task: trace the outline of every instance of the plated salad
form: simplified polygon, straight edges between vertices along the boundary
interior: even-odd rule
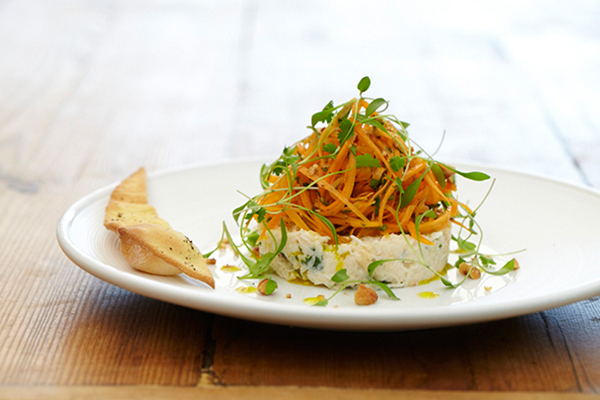
[[[411,140],[407,131],[409,124],[386,112],[390,102],[382,98],[370,98],[364,95],[371,83],[366,76],[358,84],[359,96],[337,106],[331,101],[320,111],[312,115],[309,135],[283,150],[279,158],[261,168],[260,176],[263,192],[248,197],[245,203],[233,211],[242,242],[235,243],[228,228],[224,224],[224,234],[249,270],[241,279],[262,279],[258,289],[264,294],[271,294],[278,287],[272,276],[277,275],[291,282],[319,285],[332,289],[332,295],[315,303],[323,306],[344,288],[358,286],[355,297],[357,304],[371,304],[378,299],[375,291],[384,291],[390,299],[398,299],[391,288],[419,285],[439,278],[449,289],[459,286],[467,279],[476,279],[481,272],[498,275],[505,274],[519,266],[513,258],[498,269],[493,257],[481,253],[482,231],[476,220],[477,208],[471,208],[457,199],[456,175],[476,181],[489,180],[489,176],[481,172],[464,172],[437,160]],[[448,268],[458,268],[465,278],[453,283],[445,277]],[[451,250],[458,253],[458,260],[451,265],[447,262]]]

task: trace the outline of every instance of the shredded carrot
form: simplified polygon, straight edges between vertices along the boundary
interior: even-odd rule
[[[349,103],[342,108],[326,127],[314,132],[294,146],[293,155],[299,157],[294,172],[289,165],[289,174],[272,175],[266,178],[272,186],[256,201],[267,210],[267,228],[276,228],[282,218],[286,226],[315,231],[324,236],[334,237],[330,227],[325,222],[329,221],[338,235],[344,236],[355,235],[359,237],[387,235],[391,233],[407,232],[425,244],[432,244],[424,235],[445,229],[458,213],[458,202],[451,196],[456,187],[451,176],[440,184],[430,167],[432,162],[417,155],[391,123],[381,120],[386,132],[378,125],[363,123],[358,114],[370,104],[363,99]],[[353,123],[352,132],[342,144],[340,120],[346,117]],[[418,217],[429,210],[435,210],[435,218],[422,218],[417,235],[415,222]],[[358,157],[370,156],[375,164],[357,166]],[[394,162],[393,157],[405,159],[400,167]],[[418,188],[412,194],[408,189],[418,181]],[[409,202],[403,201],[403,196],[412,196]],[[337,149],[333,153],[325,147]],[[378,117],[375,111],[370,117]]]

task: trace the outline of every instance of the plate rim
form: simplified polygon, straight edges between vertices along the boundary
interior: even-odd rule
[[[58,244],[67,257],[80,268],[101,280],[137,294],[163,301],[207,312],[261,322],[321,329],[362,331],[371,330],[399,330],[435,328],[485,322],[524,315],[566,305],[600,295],[600,280],[581,285],[577,291],[570,290],[534,297],[526,305],[516,301],[506,300],[500,303],[488,303],[468,302],[459,308],[459,312],[445,313],[445,307],[428,308],[425,314],[422,309],[398,308],[396,313],[390,313],[390,308],[372,308],[368,310],[325,307],[304,307],[267,302],[261,302],[258,308],[255,301],[242,302],[237,298],[211,296],[210,289],[196,286],[178,287],[119,270],[83,252],[69,237],[69,228],[79,213],[95,201],[109,193],[120,182],[115,182],[95,190],[77,200],[63,213],[56,227]],[[541,174],[452,159],[452,164],[507,173],[568,186],[600,198],[600,190],[578,183]],[[196,169],[264,162],[273,159],[264,157],[252,157],[168,168],[148,173],[148,181],[167,175]],[[202,304],[190,301],[190,291]],[[285,315],[281,316],[282,306],[285,310]]]

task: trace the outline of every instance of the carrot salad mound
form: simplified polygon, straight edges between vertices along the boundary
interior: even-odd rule
[[[442,230],[458,212],[458,204],[451,194],[457,189],[453,178],[454,172],[442,165],[415,154],[414,149],[407,144],[406,123],[400,125],[400,132],[388,119],[380,117],[374,106],[380,103],[375,101],[369,102],[363,98],[345,103],[340,110],[327,116],[328,126],[315,130],[311,135],[285,150],[284,156],[264,172],[263,177],[270,187],[256,202],[267,211],[267,228],[276,228],[282,219],[288,227],[295,226],[305,230],[311,230],[334,239],[334,235],[345,237],[353,235],[358,237],[377,236],[406,232],[423,243],[428,244],[426,239],[417,234],[416,223],[420,220],[419,233],[424,234]]]
[[[468,240],[478,234],[474,211],[456,199],[456,175],[478,181],[489,179],[487,174],[480,172],[463,172],[436,160],[410,140],[406,129],[409,124],[386,112],[389,102],[381,98],[369,98],[362,96],[371,84],[366,76],[358,83],[359,97],[336,106],[331,102],[312,116],[309,135],[283,151],[280,157],[271,164],[263,165],[260,176],[263,192],[250,198],[232,213],[239,226],[242,245],[235,246],[250,272],[240,278],[267,278],[272,292],[276,286],[270,275],[274,272],[287,279],[297,278],[328,286],[346,287],[365,283],[381,288],[392,298],[396,297],[387,284],[402,286],[417,284],[420,277],[437,275],[447,287],[457,287],[443,276],[449,250],[447,242],[454,238],[462,252],[456,265],[468,264],[468,274],[473,269],[489,270],[494,260],[479,253],[480,240],[477,245]],[[426,275],[414,275],[408,280],[398,276],[398,268],[406,270],[418,268],[426,271]],[[509,272],[515,266],[512,260],[494,274]],[[456,224],[460,234],[454,237],[450,234],[450,223]],[[443,255],[426,256],[434,247],[441,249]],[[224,225],[224,232],[232,244],[234,240]],[[431,260],[435,260],[436,266],[432,269]],[[374,242],[379,237],[384,244]],[[396,242],[387,242],[391,237]]]

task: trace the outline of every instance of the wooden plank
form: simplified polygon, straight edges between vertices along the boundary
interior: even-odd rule
[[[367,334],[308,331],[218,318],[213,332],[206,314],[150,300],[105,284],[77,269],[57,248],[53,231],[59,216],[72,202],[92,190],[122,178],[142,164],[152,170],[225,158],[276,153],[302,135],[312,113],[331,99],[342,100],[355,95],[356,80],[367,74],[373,78],[372,94],[392,100],[392,111],[413,124],[411,133],[429,149],[436,147],[440,131],[448,131],[441,157],[467,159],[545,173],[566,179],[598,184],[598,116],[593,105],[597,99],[597,35],[593,5],[572,6],[568,15],[544,3],[528,2],[524,7],[533,11],[518,17],[498,6],[472,8],[467,4],[441,4],[433,14],[426,6],[379,2],[382,12],[365,13],[363,2],[339,7],[330,2],[256,2],[151,1],[131,2],[2,1],[0,16],[0,225],[0,385],[144,384],[191,385],[218,382],[231,385],[263,384],[471,390],[545,390],[599,392],[600,385],[598,324],[600,313],[598,298],[535,315],[493,323],[430,331]],[[150,396],[163,388],[3,388],[0,395],[73,397],[142,394]],[[326,396],[320,390],[288,393],[286,388],[246,390],[212,393],[231,395]],[[566,56],[557,69],[549,67],[557,51],[553,44]],[[357,396],[366,394],[331,389],[330,396]],[[450,396],[454,393],[407,392],[412,396]],[[177,396],[206,396],[191,389],[177,392]],[[518,27],[539,24],[530,31]]]
[[[42,189],[38,195],[11,193],[11,201],[5,203],[3,195],[0,204],[9,217],[0,219],[0,290],[2,297],[0,304],[0,318],[2,325],[0,332],[0,375],[2,384],[130,384],[141,383],[195,385],[200,379],[203,357],[204,343],[208,322],[206,314],[145,298],[102,282],[80,270],[63,255],[55,241],[54,232],[57,219],[65,205],[65,199],[57,192]]]
[[[575,400],[594,399],[598,396],[575,393],[523,392],[512,392],[508,393],[494,392],[432,391],[353,390],[328,388],[252,387],[230,388],[203,388],[130,386],[46,387],[16,387],[3,387],[0,396],[1,400],[43,399],[48,400],[58,399],[65,400],[85,398],[91,400],[111,398],[116,400],[123,399],[142,399],[146,400],[165,399],[197,400],[208,399],[214,400],[227,399],[238,399],[275,398],[283,400],[289,400],[313,398],[337,400],[372,399],[388,398],[418,400],[447,400],[460,399],[473,400],[477,399],[490,400]]]
[[[578,373],[583,372],[589,380],[597,376],[598,367],[586,364],[578,371],[574,371],[571,359],[573,353],[600,346],[600,338],[589,336],[580,340],[575,332],[568,338],[570,349],[566,348],[564,334],[554,325],[550,327],[543,313],[489,323],[452,328],[406,332],[371,333],[331,332],[273,326],[217,317],[213,335],[217,340],[213,370],[218,381],[226,385],[283,385],[410,389],[426,388],[435,390],[566,391],[595,391],[599,382],[596,378],[592,384],[582,387]]]
[[[598,333],[600,329],[600,296],[591,299],[545,312],[545,320],[548,328],[558,340],[562,340],[567,350],[581,390],[587,392],[600,393],[600,368],[598,368],[600,356],[600,341]]]

